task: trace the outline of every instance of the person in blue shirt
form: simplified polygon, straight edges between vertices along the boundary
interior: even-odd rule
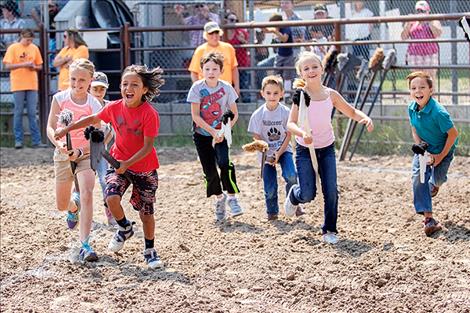
[[[428,73],[418,71],[406,76],[409,83],[410,95],[413,101],[409,105],[408,110],[412,131],[413,140],[416,144],[420,144],[424,142],[428,144],[427,150],[430,155],[430,160],[426,168],[424,184],[420,182],[419,158],[415,153],[412,165],[413,199],[415,209],[418,214],[423,214],[425,218],[424,223],[424,233],[429,236],[442,229],[441,224],[433,218],[432,205],[432,197],[436,196],[442,184],[446,182],[448,170],[454,155],[455,147],[457,143],[458,132],[449,114],[444,107],[440,104],[432,97],[433,87],[433,81],[431,77]]]
[[[276,53],[274,63],[274,67],[282,68],[276,73],[284,79],[284,89],[286,92],[285,97],[289,96],[288,92],[291,90],[292,82],[296,74],[294,69],[281,69],[284,67],[294,67],[296,58],[294,54],[294,49],[291,47],[279,47]],[[277,42],[282,43],[293,43],[293,38],[292,31],[290,27],[269,27],[263,30],[266,33],[273,33]],[[273,14],[268,21],[272,22],[276,22],[283,21],[282,15],[278,14]]]

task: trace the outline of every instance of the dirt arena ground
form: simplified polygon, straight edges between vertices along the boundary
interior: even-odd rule
[[[234,158],[242,192],[239,198],[247,211],[243,216],[219,226],[213,222],[213,199],[206,199],[200,166],[196,159],[194,149],[158,149],[162,165],[159,171],[160,181],[156,206],[156,245],[165,264],[165,270],[147,271],[142,257],[143,237],[141,228],[118,255],[105,250],[114,230],[103,224],[105,218],[96,187],[93,239],[93,245],[100,256],[100,262],[83,265],[69,263],[69,254],[78,233],[66,230],[64,214],[56,211],[54,203],[54,175],[51,160],[52,150],[1,149],[1,280],[0,299],[2,312],[423,312],[470,312],[470,158],[457,157],[451,167],[448,183],[442,188],[434,203],[436,216],[446,229],[433,238],[426,238],[422,231],[422,218],[414,214],[409,171],[410,157],[357,157],[351,162],[339,163],[340,206],[339,225],[341,241],[335,246],[328,246],[321,241],[322,201],[320,197],[305,207],[309,214],[299,220],[289,220],[283,216],[276,222],[266,222],[262,182],[257,178],[259,171],[254,155],[234,152]],[[138,215],[125,203],[129,218],[138,219]]]

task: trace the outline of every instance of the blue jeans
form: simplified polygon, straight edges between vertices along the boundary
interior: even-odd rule
[[[105,194],[106,188],[106,176],[108,167],[108,163],[103,157],[99,160],[98,165],[98,166],[96,169],[96,173],[98,177],[101,188],[102,189],[103,199],[105,199],[106,192]]]
[[[269,164],[264,165],[263,179],[266,205],[267,209],[267,214],[279,214],[278,196],[278,192],[277,171],[276,167]],[[286,183],[286,195],[292,186],[297,183],[297,175],[296,173],[292,155],[292,152],[285,151],[279,159],[278,164],[280,164],[282,172],[282,176]]]
[[[36,90],[25,90],[21,91],[17,91],[13,92],[14,100],[14,127],[15,143],[23,144],[24,135],[23,126],[23,114],[26,101],[26,106],[29,123],[30,130],[31,134],[31,140],[33,145],[38,145],[41,141],[41,135],[38,126],[36,116],[37,111],[38,93]]]
[[[324,197],[324,222],[322,226],[322,230],[323,234],[328,231],[337,233],[338,198],[336,165],[334,143],[326,148],[315,149],[321,181],[322,192]],[[317,190],[315,173],[312,165],[309,148],[297,144],[296,151],[296,164],[299,181],[299,185],[294,185],[290,197],[290,201],[295,205],[312,201],[315,198]]]
[[[419,158],[415,153],[412,164],[412,174],[413,196],[413,201],[416,213],[421,214],[425,212],[432,212],[432,206],[431,191],[432,185],[439,187],[447,181],[447,175],[449,167],[454,156],[454,152],[450,152],[441,162],[437,167],[426,166],[425,179],[424,183],[420,183]]]

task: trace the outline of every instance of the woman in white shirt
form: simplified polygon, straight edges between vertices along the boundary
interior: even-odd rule
[[[370,40],[371,36],[372,24],[346,24],[346,39],[354,41],[361,41]],[[364,1],[354,1],[352,4],[352,8],[350,17],[351,19],[360,18],[373,17],[374,13],[364,6]],[[352,45],[352,53],[357,56],[361,56],[366,59],[369,59],[369,44],[363,45]]]

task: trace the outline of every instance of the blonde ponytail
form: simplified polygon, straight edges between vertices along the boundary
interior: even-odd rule
[[[300,78],[296,78],[293,83],[293,88],[296,89],[301,89],[305,87],[306,85],[306,84],[305,80],[304,80]]]

